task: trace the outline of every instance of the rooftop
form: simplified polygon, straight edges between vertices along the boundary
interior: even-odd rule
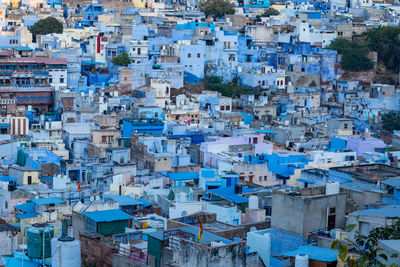
[[[45,198],[33,199],[32,202],[39,206],[41,205],[45,205],[58,204],[63,203],[65,202],[56,197],[51,197],[49,198]]]
[[[359,215],[375,216],[380,217],[393,218],[400,217],[400,206],[396,205],[390,205],[379,208],[370,208],[355,212],[352,214]]]
[[[197,172],[176,172],[174,173],[168,173],[168,176],[171,181],[192,180],[195,179],[199,179],[199,176]]]
[[[125,220],[134,219],[134,217],[126,213],[119,209],[115,209],[111,210],[107,210],[92,212],[84,212],[83,214],[96,222],[108,222]]]
[[[349,174],[354,178],[361,180],[372,182],[375,182],[388,179],[389,178],[400,177],[400,168],[392,167],[387,165],[381,164],[366,164],[364,165],[351,166],[339,167],[334,167],[330,169],[332,170]]]
[[[301,246],[295,250],[286,252],[278,256],[292,257],[296,257],[296,255],[308,255],[309,259],[326,262],[333,262],[337,261],[337,255],[338,251],[337,250],[333,250],[329,248],[324,248],[313,246]]]

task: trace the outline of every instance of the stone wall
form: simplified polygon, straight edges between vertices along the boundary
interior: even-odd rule
[[[117,252],[109,241],[97,234],[87,233],[80,233],[79,236],[81,243],[81,257],[83,266],[86,264],[95,264],[96,266],[109,267],[113,267],[113,255]]]
[[[178,247],[174,249],[174,257],[176,266],[186,267],[200,266],[209,267],[220,267],[233,266],[237,267],[246,266],[246,247],[245,242],[240,242],[214,247],[207,247],[196,244],[185,240],[181,240]]]

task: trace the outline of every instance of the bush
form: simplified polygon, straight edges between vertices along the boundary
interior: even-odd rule
[[[34,41],[36,41],[36,36],[39,35],[44,35],[54,33],[63,33],[63,26],[61,22],[60,22],[55,18],[50,16],[44,19],[42,19],[37,22],[30,28],[30,32],[32,33]]]
[[[339,39],[334,40],[329,47],[329,49],[335,50],[342,55],[342,65],[343,69],[351,71],[365,71],[370,70],[374,67],[372,61],[368,58],[368,54],[370,51],[368,47],[367,43],[360,40],[350,40],[341,38],[337,38]]]
[[[240,97],[240,95],[244,95],[253,94],[253,89],[247,86],[243,86],[238,84],[238,78],[234,78],[231,82],[226,84],[222,83],[223,81],[223,77],[216,76],[212,76],[206,79],[206,88],[207,90],[220,92],[223,96],[232,97]]]
[[[390,112],[389,113],[383,114],[382,117],[382,126],[384,130],[391,132],[393,132],[393,130],[400,130],[400,113]]]
[[[128,66],[131,62],[130,58],[129,58],[128,54],[124,53],[121,54],[113,59],[112,62],[114,65],[121,66]]]
[[[266,9],[265,9],[261,16],[262,17],[267,17],[279,15],[281,13],[277,10],[272,8],[268,8]]]
[[[211,16],[214,18],[218,18],[222,17],[227,14],[234,14],[235,10],[233,4],[228,0],[201,0],[199,6],[200,10],[206,14],[207,16]]]

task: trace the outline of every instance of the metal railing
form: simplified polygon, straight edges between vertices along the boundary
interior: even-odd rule
[[[128,248],[120,247],[115,249],[118,249],[118,253],[115,254],[117,255],[135,263],[140,264],[144,266],[147,266],[147,259],[148,257],[147,250],[142,250],[138,248],[130,246],[132,247]]]

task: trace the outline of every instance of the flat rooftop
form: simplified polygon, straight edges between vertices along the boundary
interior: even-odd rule
[[[339,167],[335,167],[331,168],[331,170],[345,173],[350,174],[353,178],[365,181],[374,182],[385,180],[390,178],[399,177],[400,175],[400,168],[392,167],[387,165],[381,164],[367,164],[365,165],[351,166]]]
[[[223,231],[228,230],[233,230],[237,228],[237,227],[229,225],[229,224],[222,223],[217,221],[212,221],[214,222],[209,222],[203,223],[203,228],[208,231],[215,232]],[[195,223],[197,224],[192,224],[193,226],[200,227],[200,223]]]

